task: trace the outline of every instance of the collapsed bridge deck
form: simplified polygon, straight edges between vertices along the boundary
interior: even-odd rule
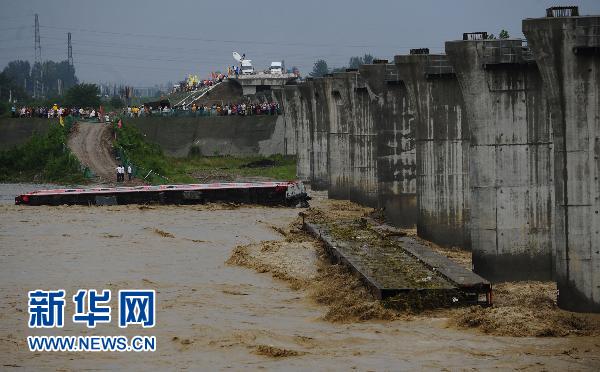
[[[302,182],[267,182],[233,183],[191,184],[126,187],[106,187],[39,190],[20,195],[15,198],[15,205],[112,205],[153,203],[166,204],[200,204],[208,202],[226,202],[269,205],[301,206],[306,208],[309,198]]]
[[[378,299],[383,300],[392,307],[407,307],[406,299],[421,308],[445,307],[471,304],[492,305],[492,288],[489,282],[451,260],[435,252],[414,238],[388,233],[373,221],[354,221],[333,221],[304,222],[305,229],[323,242],[327,253],[333,261],[344,265],[354,272]]]

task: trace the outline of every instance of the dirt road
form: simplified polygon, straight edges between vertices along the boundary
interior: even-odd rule
[[[99,182],[106,183],[113,183],[115,180],[115,169],[117,164],[112,153],[112,149],[110,133],[110,126],[99,123],[78,123],[78,130],[69,137],[68,146],[77,157],[81,163],[88,167],[96,176]]]

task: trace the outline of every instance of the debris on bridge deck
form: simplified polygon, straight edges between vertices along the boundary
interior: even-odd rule
[[[402,310],[417,310],[477,304],[484,305],[492,305],[492,288],[489,282],[451,260],[435,252],[412,237],[401,236],[373,220],[364,218],[332,221],[320,218],[315,221],[309,218],[304,221],[304,228],[323,242],[327,253],[334,262],[343,264],[353,271],[378,299],[383,300],[386,305]]]
[[[106,188],[108,187],[40,190],[20,195],[15,198],[15,204],[34,205],[113,205],[153,203],[164,204],[200,204],[210,202],[225,202],[251,204],[292,206],[308,207],[309,197],[302,182],[295,181],[291,182],[267,182],[233,183],[190,184]]]

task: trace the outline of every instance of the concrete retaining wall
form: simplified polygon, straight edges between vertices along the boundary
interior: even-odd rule
[[[274,102],[279,104],[281,112],[284,113],[284,110],[286,102],[286,98],[284,88],[286,87],[276,87],[278,88],[260,92],[253,96],[255,102],[262,103],[269,103]],[[296,115],[284,115],[284,155],[296,155],[296,151],[295,126],[292,118]],[[295,85],[291,85],[293,88]]]
[[[5,150],[25,143],[34,133],[45,134],[48,130],[51,124],[56,124],[59,119],[35,118],[2,118],[0,121],[0,150]]]
[[[547,103],[537,66],[524,60],[518,60],[508,63],[496,57],[495,52],[507,48],[516,53],[522,49],[520,40],[476,40],[466,41],[446,42],[446,53],[456,72],[462,91],[471,134],[470,168],[471,200],[471,237],[474,271],[492,281],[519,280],[547,280],[553,277],[552,222],[553,187],[552,180],[553,167],[551,127]]]
[[[202,117],[152,117],[132,118],[127,121],[136,127],[146,136],[147,140],[159,144],[166,154],[175,157],[184,157],[188,155],[193,145],[204,155],[228,155],[237,156],[285,154],[285,124],[283,115],[274,116],[266,115],[248,117],[232,116]]]
[[[464,113],[464,102],[457,78],[445,55],[416,55],[396,56],[395,61],[400,78],[406,85],[414,112],[416,125],[417,197],[418,206],[417,231],[419,236],[443,246],[454,246],[470,249],[469,210],[470,191],[469,184],[469,144],[470,132]]]
[[[556,189],[555,220],[555,243],[557,255],[557,280],[559,292],[558,303],[560,307],[571,310],[600,312],[600,102],[600,16],[588,17],[569,17],[529,19],[523,21],[523,30],[539,66],[551,108],[555,147],[554,156],[555,165],[554,184]]]

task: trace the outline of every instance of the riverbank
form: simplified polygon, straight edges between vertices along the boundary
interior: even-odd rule
[[[45,133],[35,133],[25,142],[7,149],[0,150],[0,182],[29,182],[44,183],[48,182],[66,184],[79,184],[87,182],[84,169],[77,158],[66,145],[70,127],[62,126],[57,122],[48,122],[48,127]]]
[[[258,155],[237,156],[221,155],[216,156],[206,155],[194,150],[186,158],[167,156],[159,145],[147,141],[145,137],[136,127],[126,124],[120,128],[98,123],[91,124],[83,123],[77,124],[71,133],[57,123],[46,121],[47,131],[41,134],[36,132],[24,143],[6,150],[0,150],[0,182],[50,182],[68,185],[96,183],[115,185],[115,170],[117,163],[133,164],[135,178],[133,184],[197,183],[262,180],[291,180],[296,178],[296,162],[294,156],[272,155],[268,156]],[[113,139],[113,130],[117,133],[116,140]],[[85,168],[90,169],[85,176]]]

